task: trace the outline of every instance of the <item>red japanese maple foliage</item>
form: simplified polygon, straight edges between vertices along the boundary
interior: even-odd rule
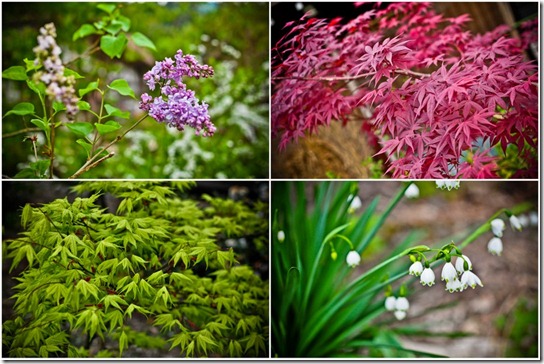
[[[345,24],[338,18],[330,20],[311,18],[307,15],[285,26],[286,33],[272,50],[272,133],[280,138],[279,148],[283,149],[289,142],[317,130],[318,126],[337,121],[359,120],[377,149],[376,155],[383,155],[388,167],[385,174],[394,178],[499,178],[501,161],[507,157],[507,149],[515,149],[516,171],[508,177],[534,178],[538,176],[538,71],[536,63],[525,58],[524,51],[537,36],[538,20],[524,25],[522,38],[514,38],[509,35],[510,29],[504,25],[482,35],[472,34],[463,27],[471,19],[466,15],[448,19],[434,11],[429,3],[392,3],[367,11]]]

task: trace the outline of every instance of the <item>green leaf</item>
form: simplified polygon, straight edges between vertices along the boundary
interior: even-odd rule
[[[189,277],[181,273],[173,272],[170,276],[170,283],[171,285],[173,280],[174,281],[181,285],[185,282],[186,283],[193,283],[193,280]]]
[[[88,102],[81,100],[77,102],[77,106],[79,110],[84,111],[92,109],[91,108],[91,106]]]
[[[21,66],[12,66],[2,72],[2,78],[10,79],[12,80],[23,81],[28,79],[28,77],[26,73],[25,67]]]
[[[69,76],[73,76],[76,79],[80,79],[85,77],[82,76],[78,73],[77,72],[67,68],[65,68],[64,71],[64,76],[69,77]]]
[[[38,63],[39,64],[35,64],[35,60],[30,60],[27,58],[26,57],[23,61],[25,62],[26,68],[26,72],[36,70],[42,67],[42,65]]]
[[[136,99],[134,92],[126,80],[120,79],[116,79],[107,87],[118,92],[122,95],[127,96],[129,96],[135,99]]]
[[[124,32],[128,32],[130,30],[131,24],[131,20],[128,18],[122,15],[119,15],[117,18],[112,20],[112,24],[121,24],[122,28],[122,29]]]
[[[73,122],[75,123],[66,124],[67,127],[73,132],[77,135],[80,136],[85,137],[91,133],[92,133],[93,129],[93,125],[91,123],[85,122]]]
[[[100,47],[104,53],[108,55],[112,59],[116,57],[120,59],[128,42],[128,40],[123,32],[117,36],[107,35],[102,36],[100,42]]]
[[[120,355],[122,355],[122,353],[125,347],[128,347],[128,338],[125,332],[123,331],[120,336],[119,339],[119,347]]]
[[[80,38],[83,38],[92,34],[95,34],[99,32],[97,30],[93,25],[89,24],[84,24],[73,34],[72,39],[74,41]]]
[[[35,83],[30,79],[26,80],[28,88],[37,94],[40,95],[45,95],[45,93],[46,89],[44,84],[40,82],[41,83]]]
[[[34,114],[35,109],[33,104],[27,102],[23,102],[14,106],[14,108],[6,113],[4,117],[9,115],[12,114],[23,116],[24,115],[29,115]]]
[[[80,89],[79,90],[79,96],[82,97],[86,94],[92,91],[97,90],[98,90],[98,81],[96,81],[89,83],[86,88]]]
[[[60,111],[66,110],[66,106],[61,102],[57,101],[54,101],[53,104],[53,109],[55,113],[58,113]]]
[[[111,22],[113,23],[109,24],[103,28],[105,30],[112,35],[114,35],[118,33],[122,28],[122,25],[123,24]]]
[[[120,124],[112,120],[111,120],[103,124],[95,124],[95,126],[98,132],[102,135],[112,132],[113,132],[121,128]]]
[[[83,139],[79,139],[75,141],[82,146],[85,150],[88,156],[92,155],[91,154],[92,149],[92,145]]]
[[[114,116],[119,117],[124,119],[128,119],[130,116],[130,112],[128,111],[123,111],[109,104],[107,104],[104,106],[107,112],[107,116]]]
[[[23,209],[21,216],[21,224],[23,228],[27,228],[26,227],[28,223],[32,218],[33,214],[33,210],[30,204],[26,204]]]
[[[41,119],[31,119],[30,122],[35,125],[42,130],[48,130],[48,125]]]
[[[51,160],[50,159],[46,159],[44,160],[40,160],[36,162],[30,163],[30,168],[35,171],[38,177],[44,177],[46,173],[49,168]]]
[[[115,10],[116,6],[117,5],[111,4],[99,4],[98,3],[97,8],[110,14]]]
[[[146,36],[143,34],[139,32],[134,32],[132,35],[132,39],[136,45],[140,46],[141,47],[145,47],[153,50],[156,51],[156,47],[154,43]]]

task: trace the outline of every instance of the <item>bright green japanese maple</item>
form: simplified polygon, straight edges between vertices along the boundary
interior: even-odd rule
[[[249,266],[240,264],[232,247],[225,249],[223,242],[227,239],[245,238],[256,245],[267,246],[268,226],[267,205],[260,202],[248,203],[204,195],[199,201],[181,195],[195,183],[181,182],[168,184],[151,182],[90,182],[77,185],[74,190],[91,196],[84,198],[78,197],[71,203],[66,197],[44,205],[27,205],[23,208],[21,220],[24,230],[17,239],[5,242],[5,255],[13,260],[10,269],[25,267],[16,279],[14,315],[3,324],[3,343],[8,357],[74,357],[89,356],[88,343],[101,341],[104,348],[99,355],[120,356],[129,346],[147,342],[171,350],[178,348],[182,356],[204,357],[208,356],[255,357],[268,355],[268,282],[261,279]],[[152,337],[136,329],[133,323],[137,318],[159,328],[161,335]],[[118,197],[117,208],[105,208],[97,202],[106,194]],[[74,336],[84,336],[86,345],[75,345]]]

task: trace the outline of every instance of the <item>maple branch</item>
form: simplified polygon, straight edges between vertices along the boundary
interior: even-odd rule
[[[328,77],[300,77],[296,76],[278,77],[272,77],[272,80],[296,80],[319,81],[325,81],[329,82],[338,81],[348,81],[355,80],[371,76],[375,74],[375,72],[368,73],[352,76],[344,76],[338,77],[334,76]],[[430,77],[430,74],[422,73],[409,70],[394,70],[393,72],[401,75],[412,76],[423,78]]]

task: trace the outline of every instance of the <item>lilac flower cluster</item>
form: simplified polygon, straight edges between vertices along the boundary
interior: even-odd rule
[[[208,105],[204,102],[200,103],[192,90],[188,90],[182,79],[185,76],[197,78],[204,77],[212,77],[214,73],[213,68],[207,65],[200,65],[193,55],[183,55],[182,51],[178,50],[175,56],[175,62],[169,57],[160,62],[156,62],[155,66],[142,77],[151,91],[159,86],[162,94],[154,98],[146,93],[141,95],[140,109],[148,111],[150,115],[159,122],[165,122],[183,132],[185,126],[189,126],[195,129],[196,135],[201,135],[205,137],[213,135],[216,129],[211,121],[208,112]]]
[[[40,29],[40,33],[37,38],[39,44],[33,50],[37,57],[35,61],[35,65],[42,64],[43,70],[38,71],[34,76],[36,80],[43,82],[47,86],[46,93],[50,99],[61,102],[65,105],[68,118],[72,120],[78,110],[77,105],[78,98],[76,97],[74,88],[75,80],[75,76],[64,76],[65,68],[60,57],[61,49],[56,42],[56,29],[54,23],[49,23]]]

